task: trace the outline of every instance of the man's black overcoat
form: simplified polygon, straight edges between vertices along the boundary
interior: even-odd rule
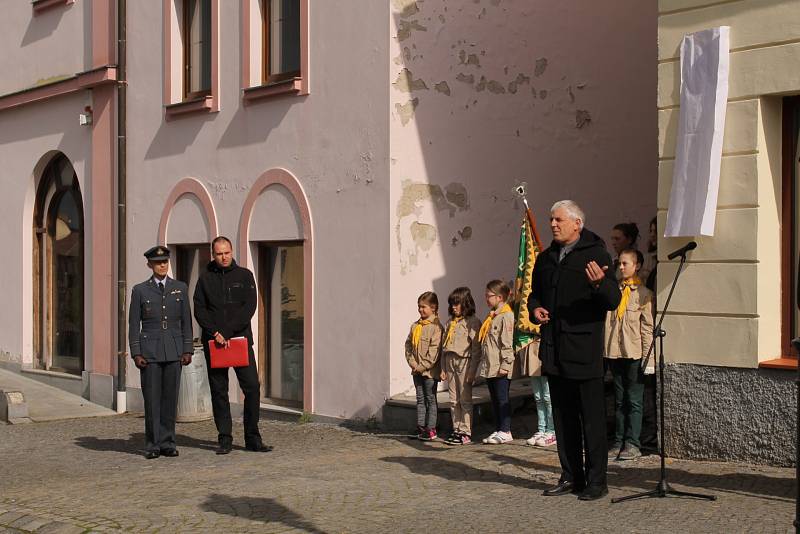
[[[542,340],[540,351],[544,374],[579,380],[603,377],[603,331],[607,312],[616,309],[621,299],[621,295],[613,270],[613,264],[601,238],[584,228],[573,250],[559,263],[560,245],[554,242],[538,256],[534,267],[532,292],[527,303],[532,317],[534,308],[543,307],[550,312],[550,321],[541,328]],[[597,288],[591,285],[585,272],[586,266],[591,261],[595,261],[602,267],[607,266],[606,276]]]

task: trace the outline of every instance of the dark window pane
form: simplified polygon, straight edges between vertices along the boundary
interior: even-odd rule
[[[188,43],[187,66],[187,93],[193,93],[209,91],[211,87],[211,0],[188,0],[187,5],[187,25]]]
[[[270,40],[268,48],[268,72],[270,76],[281,74],[296,73],[300,71],[300,4],[298,0],[268,0],[270,5],[269,12],[269,32]]]
[[[262,328],[266,329],[267,358],[266,391],[267,397],[277,401],[301,407],[303,398],[304,324],[304,282],[303,243],[278,246],[266,246],[264,257],[268,263],[266,267],[266,277],[261,281],[262,291],[268,295]]]
[[[53,202],[48,232],[52,245],[51,281],[53,316],[51,335],[52,359],[52,367],[79,374],[83,366],[83,292],[82,271],[83,263],[82,238],[79,202],[74,190],[68,190]]]

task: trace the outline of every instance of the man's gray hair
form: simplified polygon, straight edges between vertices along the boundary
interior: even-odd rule
[[[569,216],[574,220],[580,220],[580,228],[583,229],[585,225],[586,221],[584,212],[577,203],[571,200],[561,200],[554,203],[550,211],[551,215],[555,211],[562,208],[565,209]]]

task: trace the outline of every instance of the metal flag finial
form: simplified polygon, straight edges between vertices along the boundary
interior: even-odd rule
[[[523,202],[527,210],[529,208],[526,196],[527,192],[527,182],[524,181],[520,182],[512,188],[513,193],[519,197]]]

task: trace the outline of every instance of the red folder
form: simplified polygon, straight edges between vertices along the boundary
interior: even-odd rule
[[[211,368],[244,367],[249,366],[249,351],[248,342],[245,337],[236,337],[228,340],[229,342],[228,346],[217,344],[215,340],[209,340]]]

